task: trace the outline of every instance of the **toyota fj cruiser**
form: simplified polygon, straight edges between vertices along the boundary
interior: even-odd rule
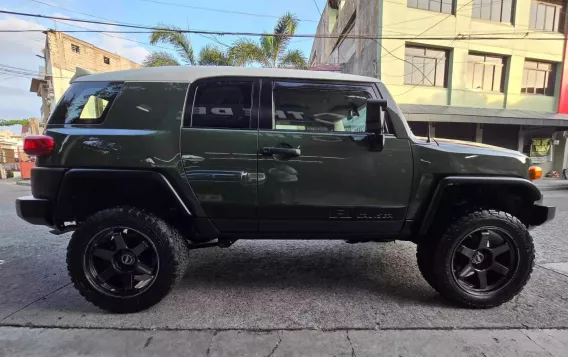
[[[341,239],[353,242],[408,240],[417,244],[417,264],[427,283],[449,300],[475,309],[498,306],[518,294],[529,279],[534,263],[534,246],[528,229],[554,218],[555,208],[541,205],[542,195],[532,181],[539,173],[521,153],[480,144],[415,138],[386,86],[375,78],[333,73],[272,69],[217,67],[159,67],[75,77],[46,124],[45,135],[25,138],[25,153],[38,157],[32,173],[32,196],[16,199],[17,214],[29,223],[50,226],[55,234],[74,231],[67,250],[68,272],[76,288],[89,302],[113,312],[135,312],[158,303],[184,274],[191,249],[212,246],[228,247],[238,239]]]

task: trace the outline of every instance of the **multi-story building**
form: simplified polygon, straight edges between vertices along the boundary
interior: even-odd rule
[[[45,32],[46,36],[46,42],[44,51],[45,65],[40,68],[40,78],[33,78],[31,82],[30,91],[35,93],[42,98],[41,117],[43,123],[45,123],[55,104],[69,86],[69,82],[74,75],[78,67],[94,72],[104,72],[140,68],[141,65],[117,55],[99,48],[89,43],[60,32],[50,30]]]
[[[329,64],[340,64],[344,72],[378,77],[386,84],[403,111],[414,133],[425,137],[429,126],[431,134],[441,137],[480,142],[521,151],[529,155],[542,166],[545,172],[552,170],[560,171],[567,166],[568,147],[564,133],[568,126],[568,115],[558,113],[568,113],[568,88],[562,92],[561,83],[568,87],[568,67],[564,61],[566,49],[566,0],[329,0],[318,25],[316,38],[310,55],[310,65]]]

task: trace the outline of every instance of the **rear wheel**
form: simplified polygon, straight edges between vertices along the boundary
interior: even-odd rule
[[[182,276],[187,266],[188,254],[186,243],[176,230],[168,226],[167,223],[153,215],[134,208],[115,208],[98,212],[86,220],[73,235],[68,247],[67,260],[69,274],[75,286],[86,299],[100,308],[114,312],[133,312],[145,309],[159,302]]]
[[[454,222],[438,241],[424,242],[420,244],[435,244],[435,254],[431,255],[427,281],[443,296],[459,304],[475,308],[487,308],[497,306],[511,299],[520,292],[529,279],[534,263],[534,249],[532,239],[526,227],[516,218],[507,213],[491,210],[482,210],[468,214]]]

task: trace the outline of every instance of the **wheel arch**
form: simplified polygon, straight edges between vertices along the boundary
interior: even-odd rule
[[[441,179],[432,195],[429,203],[425,208],[423,216],[417,232],[419,237],[426,236],[440,213],[441,209],[456,203],[456,198],[481,207],[485,205],[495,205],[491,208],[499,209],[514,215],[527,225],[529,221],[530,209],[523,213],[523,209],[542,199],[542,195],[539,189],[529,180],[513,177],[455,176],[450,176]]]
[[[91,169],[72,169],[67,171],[63,177],[56,203],[54,222],[60,225],[64,222],[73,221],[79,223],[94,213],[108,208],[126,205],[143,209],[156,215],[175,225],[183,233],[188,234],[186,226],[194,226],[192,230],[215,234],[216,230],[209,220],[199,216],[202,211],[197,200],[180,195],[167,177],[162,172],[146,170]]]

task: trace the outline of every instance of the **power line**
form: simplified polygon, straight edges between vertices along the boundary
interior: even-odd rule
[[[196,6],[170,2],[154,0],[137,0],[140,1],[154,3],[165,5],[181,7],[189,8],[193,9],[217,12],[234,14],[250,16],[270,18],[280,18],[280,16],[271,15],[265,14],[252,13],[227,10],[211,8],[202,7]],[[303,19],[299,19],[299,21],[308,22],[319,22],[314,20]]]
[[[414,38],[415,39],[427,32],[431,29],[437,26],[450,17],[454,15],[450,13],[439,21],[437,22],[433,25],[429,27],[425,30],[423,31]],[[456,14],[462,9],[466,6],[472,3],[473,3],[474,0],[472,0],[467,3],[463,5],[463,6],[456,10]],[[395,51],[407,44],[404,43],[397,47],[393,50],[391,51]],[[381,60],[383,56],[381,56]]]
[[[461,34],[456,36],[436,37],[420,37],[421,34],[412,37],[392,36],[358,35],[353,36],[347,35],[329,35],[307,34],[281,34],[267,33],[245,32],[237,32],[210,30],[174,30],[167,28],[137,25],[131,25],[98,21],[42,15],[0,10],[1,13],[30,17],[67,21],[96,24],[139,29],[152,31],[123,31],[101,30],[84,30],[58,31],[67,33],[80,32],[122,33],[150,33],[157,30],[181,33],[189,33],[213,35],[244,36],[260,36],[283,37],[314,38],[339,38],[368,39],[372,40],[379,39],[400,39],[402,40],[419,38],[429,40],[514,40],[518,39],[531,40],[559,40],[564,41],[564,38],[549,38],[543,37],[537,38],[525,37],[521,38],[509,37],[485,37],[477,35]],[[0,30],[0,32],[10,33],[17,32],[43,32],[46,30]],[[426,29],[422,34],[427,31]]]
[[[378,40],[382,39],[405,40],[412,40],[417,39],[426,40],[438,41],[454,40],[456,41],[473,40],[545,40],[564,41],[564,38],[530,37],[496,37],[498,36],[488,37],[481,36],[474,34],[459,34],[455,36],[437,37],[410,37],[394,36],[350,35],[343,36],[337,35],[333,36],[323,35],[295,34],[297,35],[286,35],[286,37],[315,38],[330,38],[353,39]],[[154,31],[123,31],[101,30],[0,30],[0,33],[15,33],[38,32],[84,33],[127,33],[150,34]],[[179,30],[163,29],[161,30],[179,33],[188,33],[214,35],[243,36],[271,36],[278,37],[283,35],[278,34],[262,33],[234,32],[218,32],[194,30]]]
[[[71,9],[60,6],[47,3],[37,0],[31,0],[31,1],[44,5],[52,7],[61,9],[66,11],[83,15],[104,20],[112,21],[112,22],[125,24],[129,25],[129,23],[121,22],[111,19],[93,15],[81,12]],[[133,39],[125,38],[117,36],[113,36],[106,33],[102,34],[109,37],[121,39],[132,42],[152,46],[158,48],[171,50],[170,48],[164,47],[141,41],[138,41]],[[70,24],[64,22],[60,22],[69,26],[90,30],[92,29]]]
[[[314,4],[315,5],[318,12],[320,16],[321,18],[322,16],[322,12],[320,10],[319,6],[317,5],[317,1],[315,0],[313,0]]]

